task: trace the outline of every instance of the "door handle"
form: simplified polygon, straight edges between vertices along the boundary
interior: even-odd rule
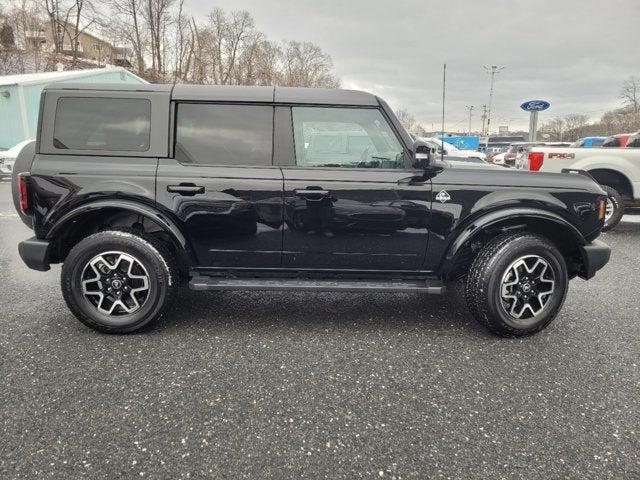
[[[326,197],[330,195],[330,192],[326,190],[314,189],[297,189],[293,191],[296,196],[305,197],[309,196],[310,197]]]
[[[182,183],[178,185],[167,185],[167,191],[173,193],[177,193],[181,195],[188,196],[192,196],[197,194],[201,194],[205,192],[204,186],[199,186],[192,183]]]
[[[406,177],[398,180],[397,183],[399,185],[423,185],[428,181],[423,178],[423,176],[409,176],[411,177]]]

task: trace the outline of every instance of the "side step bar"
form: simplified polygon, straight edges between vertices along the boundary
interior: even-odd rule
[[[270,278],[227,278],[200,276],[194,276],[189,284],[190,289],[199,291],[206,290],[248,290],[271,291],[287,291],[291,290],[304,291],[333,292],[384,292],[441,294],[445,292],[446,288],[439,280],[339,280]]]

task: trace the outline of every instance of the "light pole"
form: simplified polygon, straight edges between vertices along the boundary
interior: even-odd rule
[[[468,134],[470,137],[471,133],[471,129],[472,113],[474,106],[472,105],[470,106],[468,105],[464,107],[468,110],[469,114]]]
[[[484,136],[485,136],[485,126],[487,115],[487,105],[482,105],[482,108],[483,112],[481,116],[482,124],[481,134]]]
[[[490,85],[490,91],[488,108],[487,119],[486,130],[485,134],[488,135],[490,131],[490,124],[491,116],[492,102],[494,87],[494,83],[495,75],[507,67],[494,65],[489,66],[485,65],[484,68],[491,76]]]

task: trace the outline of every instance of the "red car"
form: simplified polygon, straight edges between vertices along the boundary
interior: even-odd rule
[[[603,148],[620,148],[624,147],[629,146],[630,139],[635,139],[640,132],[630,133],[618,134],[608,137],[602,145]],[[640,147],[640,145],[635,145]]]

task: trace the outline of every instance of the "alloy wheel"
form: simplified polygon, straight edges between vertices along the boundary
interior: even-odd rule
[[[503,276],[501,284],[501,303],[503,308],[508,315],[517,320],[524,320],[538,316],[544,309],[552,297],[555,290],[555,274],[548,261],[538,255],[528,255],[519,258],[510,264]]]
[[[93,257],[84,267],[81,277],[82,292],[86,299],[102,314],[118,316],[131,314],[140,309],[149,298],[150,290],[150,278],[145,268],[139,260],[130,254],[118,251],[109,251]]]

